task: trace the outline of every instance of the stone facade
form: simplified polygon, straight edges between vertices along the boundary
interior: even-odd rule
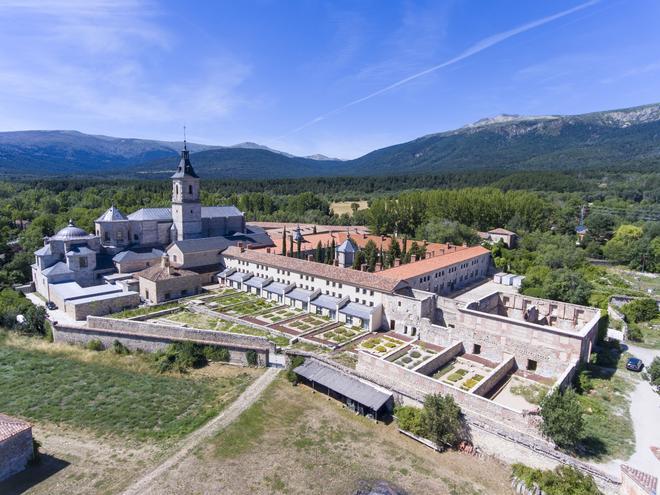
[[[0,414],[0,481],[24,470],[33,456],[33,444],[32,429],[30,425],[21,421]]]
[[[84,320],[89,316],[100,316],[121,311],[138,306],[140,302],[140,297],[138,293],[130,291],[111,295],[111,297],[98,297],[78,299],[65,302],[64,308],[67,314],[77,320]]]

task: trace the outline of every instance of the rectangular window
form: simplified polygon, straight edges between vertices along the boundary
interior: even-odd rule
[[[79,264],[80,268],[85,268],[88,266],[88,262],[87,258],[83,258],[85,257],[79,259]]]
[[[474,344],[473,347],[473,354],[480,354],[481,352],[481,346],[478,344]]]
[[[527,370],[530,371],[536,371],[537,367],[537,361],[529,359],[527,361]]]

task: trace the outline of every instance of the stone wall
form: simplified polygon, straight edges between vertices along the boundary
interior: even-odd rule
[[[110,298],[104,298],[93,300],[86,299],[82,300],[70,300],[65,302],[65,310],[67,314],[76,320],[84,320],[89,316],[100,316],[117,312],[138,306],[140,302],[140,298],[138,292],[123,292],[117,294]]]
[[[33,454],[32,429],[30,428],[0,442],[0,481],[7,478],[12,475],[24,470],[31,459]]]
[[[423,363],[413,371],[429,376],[453,359],[459,354],[463,352],[464,350],[462,342],[459,342],[445,349],[429,360]]]
[[[434,394],[451,395],[463,410],[475,414],[486,417],[515,429],[537,437],[541,436],[534,423],[530,418],[515,410],[462,390],[429,377],[415,372],[363,352],[359,352],[356,370],[367,379],[387,388],[401,392],[405,395],[422,402],[427,394]]]
[[[515,369],[515,359],[511,356],[496,367],[472,390],[472,393],[479,396],[486,397],[491,390],[507,376],[511,372]]]
[[[53,330],[54,341],[85,345],[91,340],[100,340],[106,349],[111,346],[116,339],[133,351],[139,349],[146,352],[155,352],[163,349],[173,342],[191,341],[197,343],[207,345],[214,345],[227,348],[230,352],[230,362],[238,364],[247,364],[246,357],[246,351],[251,350],[257,351],[259,366],[267,366],[269,362],[269,355],[275,352],[275,346],[266,339],[261,337],[209,330],[198,329],[128,320],[123,320],[98,317],[88,317],[88,327],[78,327],[56,326]]]

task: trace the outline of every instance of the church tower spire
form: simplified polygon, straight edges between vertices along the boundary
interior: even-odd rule
[[[172,241],[202,237],[200,190],[200,180],[193,168],[187,147],[184,128],[184,143],[177,169],[172,178],[172,207],[173,229]]]

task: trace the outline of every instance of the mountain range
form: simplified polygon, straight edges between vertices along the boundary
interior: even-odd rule
[[[571,170],[593,166],[623,167],[639,162],[660,164],[660,103],[636,107],[577,115],[521,116],[504,115],[483,119],[455,130],[432,134],[407,142],[379,149],[352,160],[339,160],[320,155],[300,157],[251,142],[230,146],[223,146],[188,143],[195,168],[202,177],[246,179],[257,178],[286,178],[318,176],[427,174],[463,170],[498,169],[523,170]],[[183,143],[82,134],[76,131],[20,131],[0,133],[0,176],[107,176],[162,178],[169,176],[177,163],[176,157]]]

